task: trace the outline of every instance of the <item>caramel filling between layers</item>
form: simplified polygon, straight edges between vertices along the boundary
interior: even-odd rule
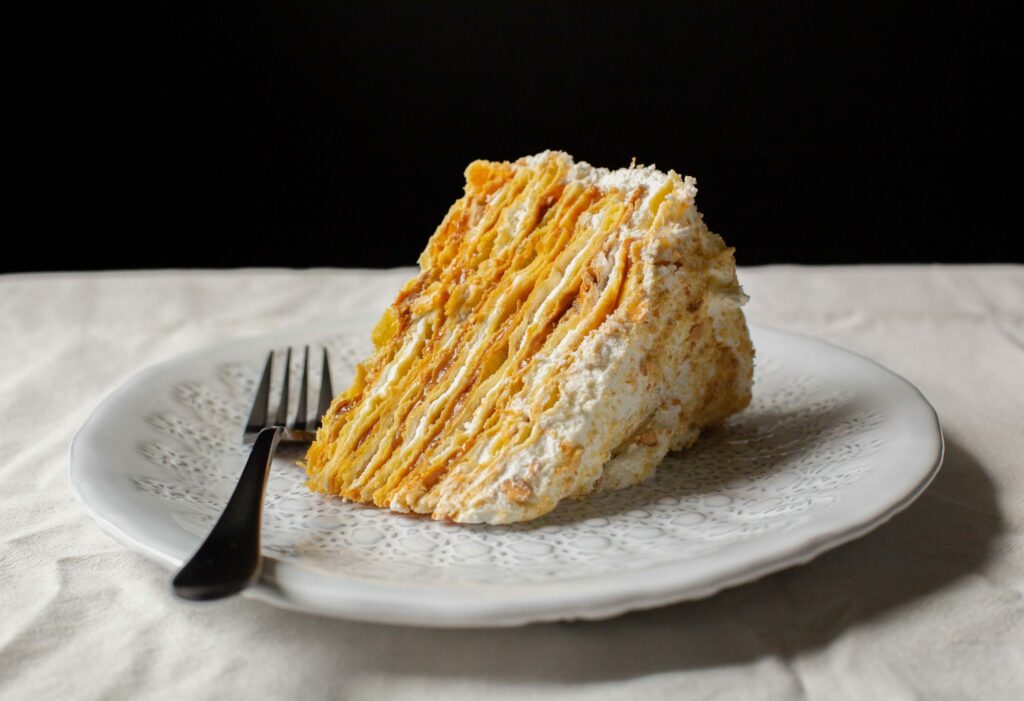
[[[421,273],[405,286],[372,333],[376,353],[360,367],[350,388],[334,400],[305,461],[312,489],[403,510],[428,510],[437,500],[436,489],[464,489],[495,471],[496,461],[516,447],[535,439],[539,429],[536,418],[558,401],[558,383],[553,381],[585,337],[621,308],[629,319],[645,314],[639,279],[629,271],[640,266],[641,245],[627,226],[645,193],[644,188],[602,188],[567,179],[569,162],[553,157],[529,167],[475,161],[466,171],[466,195],[453,205],[420,258]],[[530,485],[521,480],[502,486],[510,500],[528,500]],[[655,211],[672,187],[665,187],[645,204]]]

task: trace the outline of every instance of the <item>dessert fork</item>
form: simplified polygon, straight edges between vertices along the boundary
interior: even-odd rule
[[[243,442],[253,446],[238,482],[223,512],[203,543],[174,577],[171,588],[178,597],[191,600],[209,600],[223,598],[238,593],[257,580],[262,568],[260,530],[264,493],[275,451],[280,441],[310,443],[314,439],[322,417],[329,407],[333,397],[327,350],[323,348],[323,361],[316,419],[309,422],[307,406],[309,363],[309,346],[305,346],[296,417],[289,425],[287,419],[292,349],[287,349],[281,393],[275,416],[270,420],[269,395],[274,352],[269,353],[243,435]]]

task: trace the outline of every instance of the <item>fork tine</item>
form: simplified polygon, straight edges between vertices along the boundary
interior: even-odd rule
[[[291,348],[289,347],[286,354],[284,369],[284,376],[280,399],[274,425],[281,426],[285,426],[287,422],[287,414],[289,399],[290,369],[291,361]]]
[[[322,422],[322,418],[330,407],[334,395],[331,378],[328,353],[327,348],[323,348],[322,374],[319,393],[316,428],[318,430]]]
[[[267,422],[269,410],[269,399],[271,370],[274,354],[272,350],[267,357],[261,379],[259,383],[244,433],[246,436],[255,434],[267,426]]]
[[[294,421],[292,425],[293,430],[306,431],[308,423],[308,412],[307,405],[308,383],[309,355],[309,346],[305,345],[304,351],[303,362],[298,404]]]

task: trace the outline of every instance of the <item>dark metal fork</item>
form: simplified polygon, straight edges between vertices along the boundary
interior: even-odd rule
[[[240,592],[259,578],[262,566],[260,531],[264,494],[275,451],[280,441],[308,443],[314,439],[322,417],[329,407],[333,396],[327,350],[323,349],[323,361],[316,417],[309,421],[307,406],[309,363],[309,347],[305,346],[296,416],[290,425],[287,421],[292,349],[287,349],[281,394],[274,419],[270,420],[269,396],[274,352],[268,355],[249,418],[243,433],[243,442],[253,446],[237,485],[220,517],[203,543],[173,579],[172,585],[175,595],[188,600],[212,600],[226,597]]]

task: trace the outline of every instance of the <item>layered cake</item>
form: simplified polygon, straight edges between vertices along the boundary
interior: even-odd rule
[[[707,229],[695,205],[695,180],[644,166],[608,171],[551,151],[511,162],[476,161],[467,167],[465,193],[450,209],[419,258],[420,273],[406,283],[371,333],[375,351],[359,366],[351,386],[335,398],[305,459],[311,489],[354,501],[466,523],[508,523],[532,519],[551,511],[561,501],[628,487],[650,476],[668,451],[688,448],[702,431],[746,406],[750,400],[753,352],[741,306],[746,300],[737,281],[732,249]]]

